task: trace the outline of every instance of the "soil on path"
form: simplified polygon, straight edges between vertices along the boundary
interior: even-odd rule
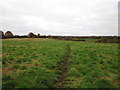
[[[69,45],[67,45],[67,51],[64,56],[62,62],[61,60],[61,64],[59,68],[59,75],[55,84],[55,87],[58,88],[64,88],[65,83],[65,79],[67,75],[68,69],[69,59],[71,51],[71,49]]]

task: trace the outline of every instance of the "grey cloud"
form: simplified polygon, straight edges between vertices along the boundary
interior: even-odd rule
[[[92,0],[92,2],[89,1],[91,0],[3,0],[2,4],[0,6],[1,10],[0,8],[1,15],[0,13],[1,26],[0,29],[2,29],[4,31],[10,30],[14,32],[16,34],[24,35],[29,33],[31,31],[37,34],[38,33],[45,34],[50,35],[48,34],[55,35],[118,35],[118,21],[117,23],[118,17],[118,10],[117,4],[118,6],[118,0]]]

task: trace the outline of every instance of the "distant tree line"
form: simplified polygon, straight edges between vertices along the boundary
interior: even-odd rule
[[[5,32],[5,33],[2,31],[0,31],[0,39],[13,38],[47,38],[49,37],[45,35],[41,36],[39,33],[36,35],[31,32],[27,35],[20,36],[18,35],[12,35],[14,34],[10,31]]]
[[[98,42],[105,42],[103,43],[107,42],[105,43],[109,42],[109,43],[113,42],[118,43],[118,42],[120,38],[120,36],[55,36],[47,35],[49,36],[44,35],[40,35],[39,32],[36,36],[35,34],[31,32],[27,35],[22,36],[16,35],[12,35],[14,34],[10,31],[5,32],[5,35],[3,31],[0,31],[0,37],[1,39],[10,38],[51,38],[61,40],[67,40],[82,41],[86,41],[83,39],[102,39]],[[76,38],[78,39],[73,39]]]
[[[2,31],[0,31],[0,39],[8,38],[12,38],[13,36],[12,32],[11,31],[7,31],[4,35],[4,32]]]

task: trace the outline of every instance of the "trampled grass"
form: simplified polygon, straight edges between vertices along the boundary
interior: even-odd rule
[[[32,38],[34,39],[9,39],[3,40],[3,47],[2,45],[3,52],[3,56],[2,60],[3,64],[3,88],[48,88],[53,87],[55,86],[55,82],[57,78],[59,75],[59,69],[60,64],[59,62],[63,60],[63,57],[66,52],[67,45],[70,45],[71,49],[70,57],[69,59],[68,70],[65,84],[64,88],[116,88],[119,86],[118,79],[118,50],[118,44],[106,43],[85,42],[57,40],[47,39],[36,39]]]

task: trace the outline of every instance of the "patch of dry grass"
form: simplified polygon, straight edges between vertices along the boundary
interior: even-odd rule
[[[46,41],[51,39],[43,38],[9,38],[7,39],[3,39],[3,41]]]

